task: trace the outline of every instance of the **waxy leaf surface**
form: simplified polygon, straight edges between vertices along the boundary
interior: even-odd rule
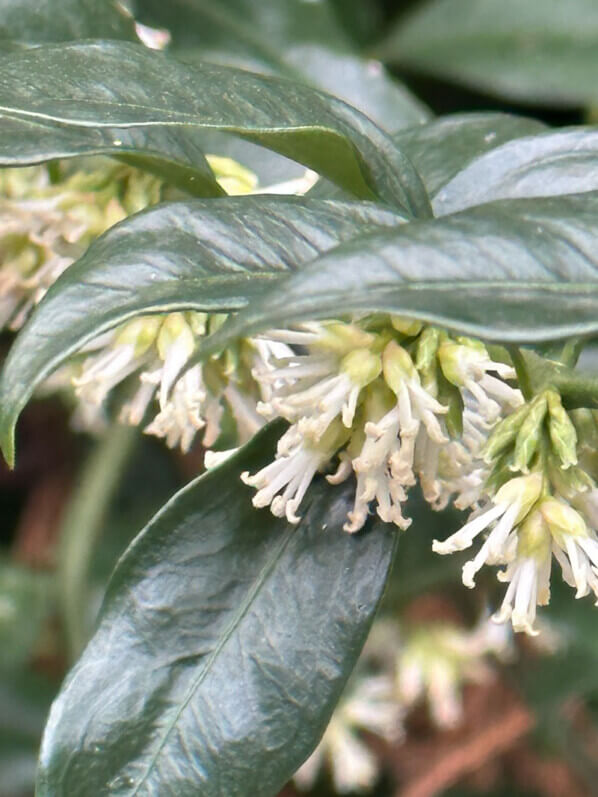
[[[91,794],[229,797],[273,797],[316,745],[362,646],[384,588],[398,536],[389,526],[372,520],[360,535],[348,535],[341,529],[355,492],[352,482],[333,489],[322,478],[310,489],[301,523],[294,527],[251,505],[251,491],[239,481],[241,471],[259,469],[271,459],[282,426],[277,425],[260,434],[228,462],[182,489],[138,536],[118,564],[108,588],[98,629],[53,705],[43,741],[38,786],[39,797],[87,797]]]
[[[0,59],[0,113],[16,118],[43,122],[46,127],[73,128],[129,128],[169,127],[226,132],[251,140],[308,166],[362,199],[379,198],[415,216],[431,214],[426,192],[412,164],[387,135],[364,115],[337,99],[299,83],[209,64],[190,66],[139,45],[116,42],[86,43],[39,47]]]
[[[204,354],[218,349],[236,337],[305,319],[333,318],[353,312],[385,312],[407,315],[485,338],[513,342],[535,342],[598,332],[598,192],[562,197],[497,201],[438,219],[408,223],[395,230],[359,237],[321,256],[296,273],[279,282],[229,321],[202,346]]]

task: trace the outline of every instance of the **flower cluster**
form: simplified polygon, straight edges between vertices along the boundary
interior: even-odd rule
[[[0,172],[0,214],[2,231],[0,237],[0,327],[20,328],[32,308],[43,296],[49,287],[85,250],[92,240],[118,221],[158,201],[161,195],[161,181],[134,168],[105,159],[97,158],[79,162],[76,171],[69,162],[23,168],[5,169]]]
[[[254,369],[266,370],[278,348],[264,341],[244,341],[205,363],[192,365],[179,378],[179,372],[186,366],[202,336],[211,332],[222,322],[223,316],[192,312],[140,317],[99,338],[88,348],[81,366],[72,379],[79,402],[78,412],[87,429],[102,421],[109,395],[122,382],[124,391],[129,388],[129,395],[120,403],[119,414],[121,422],[133,425],[144,423],[153,400],[157,399],[159,411],[145,427],[146,432],[165,439],[168,447],[180,446],[183,452],[188,451],[198,431],[203,429],[203,443],[206,447],[213,446],[220,436],[224,414],[235,421],[238,442],[246,442],[264,422],[256,410],[258,401],[266,397],[251,375]]]
[[[553,555],[561,567],[565,581],[575,587],[577,598],[593,592],[598,598],[598,492],[589,467],[579,467],[576,426],[555,390],[548,388],[525,402],[507,352],[497,347],[491,352],[479,341],[450,335],[444,331],[399,318],[367,316],[351,323],[329,322],[304,324],[291,330],[274,330],[263,337],[292,346],[292,353],[262,371],[253,370],[256,381],[272,389],[271,399],[257,407],[266,418],[283,417],[291,424],[279,442],[275,460],[256,474],[243,473],[242,479],[257,490],[253,500],[255,507],[270,506],[272,512],[296,524],[300,519],[299,506],[316,471],[324,471],[333,485],[355,474],[355,501],[344,528],[351,533],[360,530],[371,512],[405,530],[411,524],[403,509],[410,488],[419,480],[424,497],[437,510],[452,502],[459,509],[472,511],[469,521],[446,541],[433,543],[435,552],[445,554],[468,549],[481,534],[487,534],[478,552],[463,568],[463,582],[470,588],[483,564],[503,565],[497,577],[509,585],[501,608],[494,618],[500,623],[511,619],[514,629],[535,634],[536,606],[548,603],[550,574]]]

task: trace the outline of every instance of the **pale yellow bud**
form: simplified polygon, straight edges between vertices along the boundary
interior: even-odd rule
[[[195,345],[194,337],[191,329],[185,318],[184,313],[169,313],[164,321],[158,335],[157,342],[158,353],[161,359],[165,360],[169,349],[176,341],[178,346],[184,346],[189,356],[194,351]]]
[[[133,320],[122,327],[115,339],[116,345],[134,344],[135,356],[139,357],[145,353],[155,342],[163,320],[162,316],[145,316]]]
[[[492,501],[496,504],[503,504],[511,505],[516,503],[520,505],[520,510],[515,520],[515,524],[519,522],[525,517],[541,495],[544,480],[542,474],[537,471],[528,475],[511,479],[500,488]]]
[[[258,183],[258,178],[253,172],[244,167],[236,161],[230,158],[216,155],[206,155],[206,159],[215,176],[216,180],[228,195],[244,195],[249,194],[256,190]]]
[[[341,356],[347,354],[357,348],[370,348],[376,339],[375,335],[364,330],[355,324],[346,324],[339,322],[332,322],[323,325],[323,331],[318,341],[315,342],[309,346],[314,349],[321,349],[332,352]]]
[[[545,561],[550,556],[552,539],[549,528],[542,513],[537,510],[530,513],[520,526],[517,533],[518,537],[517,552],[519,556],[527,558],[534,558],[537,562]]]
[[[539,509],[543,516],[551,533],[554,537],[556,541],[561,547],[565,548],[564,539],[567,536],[578,537],[588,537],[588,532],[586,524],[582,516],[568,504],[554,498],[546,498],[540,504]]]
[[[470,376],[471,370],[480,362],[480,358],[484,352],[480,352],[479,348],[447,341],[445,341],[440,346],[438,350],[438,357],[442,371],[449,382],[458,387],[463,387],[466,381]]]
[[[408,352],[393,340],[386,345],[382,356],[383,372],[386,383],[395,394],[398,394],[406,382],[414,381],[419,382],[419,378],[412,360]]]
[[[423,323],[419,321],[399,316],[391,316],[391,323],[393,328],[400,333],[408,337],[413,337],[419,334],[423,327]]]
[[[355,385],[360,387],[364,387],[378,377],[382,370],[382,363],[380,355],[374,354],[367,349],[357,349],[344,356],[340,364],[340,371],[347,374]]]

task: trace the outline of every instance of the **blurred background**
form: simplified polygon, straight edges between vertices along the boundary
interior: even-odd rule
[[[431,539],[448,536],[463,521],[456,512],[434,513],[413,498],[413,529],[402,542],[392,583],[361,660],[318,750],[282,794],[371,794],[380,797],[475,797],[574,797],[598,793],[598,618],[589,598],[577,601],[554,580],[552,604],[542,615],[542,634],[536,638],[516,638],[487,620],[500,595],[491,573],[473,594],[462,588],[459,557],[432,557]],[[140,0],[127,4],[145,44],[170,50],[185,61],[207,59],[305,80],[353,103],[392,134],[440,115],[490,111],[526,115],[552,127],[591,122],[598,112],[598,0],[409,0],[201,0]],[[202,469],[203,453],[199,442],[184,456],[133,429],[112,424],[96,436],[73,431],[71,394],[56,391],[31,403],[18,426],[17,470],[0,472],[0,797],[32,795],[38,745],[49,706],[63,678],[91,634],[109,573],[132,537],[171,494]],[[260,178],[271,179],[294,169],[284,159],[262,157]],[[221,138],[210,140],[211,151],[243,157],[252,149]],[[9,245],[0,237],[0,297],[7,291],[1,276]],[[0,340],[0,356],[4,358],[14,334],[6,327]]]

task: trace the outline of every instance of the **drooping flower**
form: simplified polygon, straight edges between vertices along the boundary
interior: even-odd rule
[[[439,554],[447,554],[468,549],[478,535],[493,526],[474,559],[465,564],[463,570],[463,583],[470,588],[475,587],[474,576],[485,563],[502,564],[510,561],[516,540],[517,528],[540,497],[543,485],[543,477],[541,473],[533,473],[529,475],[513,478],[501,487],[492,500],[492,505],[475,513],[473,518],[460,529],[443,542],[435,540],[432,549]]]
[[[504,627],[498,627],[484,618],[472,630],[447,622],[428,622],[405,630],[396,657],[396,681],[398,698],[407,711],[424,699],[433,721],[440,729],[454,728],[461,720],[463,712],[461,692],[465,682],[482,682],[490,678],[492,673],[488,658],[490,654],[505,659],[510,655],[510,638]]]
[[[312,789],[323,766],[329,767],[335,789],[339,794],[367,791],[373,787],[379,775],[379,766],[377,758],[360,736],[360,731],[366,731],[390,742],[397,741],[402,734],[402,709],[394,695],[392,679],[384,675],[360,677],[350,685],[338,705],[318,747],[295,774],[293,779],[297,787],[303,790]]]

